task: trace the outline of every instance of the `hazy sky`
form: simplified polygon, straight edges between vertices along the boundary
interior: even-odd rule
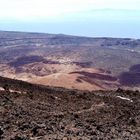
[[[14,30],[42,32],[57,33],[61,33],[78,35],[89,36],[102,36],[123,37],[127,37],[140,38],[140,0],[0,0],[0,30]]]

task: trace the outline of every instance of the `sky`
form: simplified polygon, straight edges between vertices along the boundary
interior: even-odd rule
[[[101,37],[121,37],[140,38],[140,0],[0,0],[0,30],[21,31],[37,32],[56,33],[61,33],[66,34],[86,36]]]

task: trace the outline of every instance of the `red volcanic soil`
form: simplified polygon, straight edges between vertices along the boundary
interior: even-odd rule
[[[116,89],[119,85],[117,81],[117,78],[107,73],[101,71],[97,69],[95,69],[89,68],[91,69],[86,68],[82,68],[81,71],[76,71],[70,72],[67,70],[63,72],[59,72],[54,74],[51,74],[47,76],[39,77],[31,79],[30,83],[31,82],[39,84],[46,85],[61,87],[76,89],[85,90],[101,90],[112,89]]]
[[[87,77],[94,78],[100,80],[112,81],[116,81],[117,79],[118,78],[108,75],[100,74],[96,73],[92,73],[83,71],[78,71],[76,72],[71,72],[70,74],[78,73],[79,74]]]

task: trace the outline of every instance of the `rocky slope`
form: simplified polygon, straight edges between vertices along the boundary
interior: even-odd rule
[[[139,140],[140,136],[140,92],[138,91],[123,90],[119,89],[115,91],[97,91],[92,92],[86,91],[70,90],[62,88],[57,88],[45,86],[35,85],[28,83],[24,82],[0,77],[0,139],[5,140],[49,140],[47,139],[56,140],[116,140],[120,139],[127,140]]]

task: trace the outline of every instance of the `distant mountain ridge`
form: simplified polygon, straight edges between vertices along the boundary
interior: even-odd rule
[[[109,38],[105,37],[99,38],[85,37],[81,37],[69,35],[57,34],[33,33],[4,31],[0,31],[0,76],[23,80],[34,83],[41,83],[45,85],[56,86],[60,86],[70,88],[84,89],[91,90],[98,90],[100,89],[105,90],[110,88],[115,89],[119,87],[140,89],[140,73],[139,69],[140,59],[140,39],[118,38]],[[117,80],[112,81],[105,79],[103,81],[104,77],[113,77]],[[100,78],[98,77],[100,74]],[[133,69],[133,71],[130,70]]]

